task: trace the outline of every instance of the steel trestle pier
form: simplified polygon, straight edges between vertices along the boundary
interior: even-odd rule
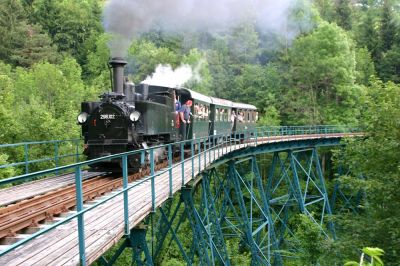
[[[77,201],[77,212],[14,244],[5,247],[0,252],[0,265],[87,265],[97,260],[106,265],[112,265],[125,248],[132,249],[132,262],[138,265],[152,265],[162,263],[161,253],[172,244],[176,245],[182,259],[189,265],[230,265],[231,257],[238,255],[229,253],[232,243],[240,245],[239,250],[247,252],[251,265],[282,265],[286,259],[285,250],[294,250],[295,244],[285,240],[286,236],[293,236],[293,226],[288,222],[291,215],[300,213],[310,218],[327,238],[335,238],[334,224],[327,218],[332,212],[317,150],[318,147],[339,145],[342,138],[364,135],[342,127],[261,128],[254,132],[245,132],[240,135],[207,137],[168,145],[168,167],[158,171],[154,170],[154,152],[157,147],[106,157],[0,181],[0,185],[68,169],[75,170]],[[82,201],[82,166],[111,158],[121,158],[123,169],[123,188],[103,196],[88,204]],[[149,158],[150,175],[128,184],[127,156],[141,152],[141,157]],[[258,160],[264,153],[270,153],[272,159],[266,176],[260,167]],[[121,239],[125,239],[110,259],[101,256]],[[173,150],[180,155],[180,162],[172,163]],[[186,230],[185,239],[180,239],[182,230]]]

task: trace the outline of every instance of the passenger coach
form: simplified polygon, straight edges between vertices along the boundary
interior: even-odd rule
[[[195,138],[204,137],[212,135],[226,135],[230,133],[240,132],[241,133],[254,130],[258,117],[257,108],[253,105],[241,103],[237,103],[224,99],[206,96],[197,92],[184,88],[179,88],[175,92],[178,101],[179,101],[183,104],[190,99],[193,103],[191,110],[191,123],[187,130],[188,130],[188,139]]]

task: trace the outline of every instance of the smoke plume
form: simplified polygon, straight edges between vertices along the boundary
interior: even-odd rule
[[[209,32],[223,32],[239,25],[245,21],[249,21],[255,24],[258,29],[267,32],[278,32],[286,31],[285,36],[295,36],[296,33],[287,28],[290,9],[298,0],[211,0],[109,0],[105,7],[104,14],[104,24],[105,30],[115,36],[110,43],[111,52],[112,56],[124,56],[132,40],[139,35],[156,27],[168,32],[196,31]]]
[[[184,64],[174,70],[170,65],[158,65],[154,73],[150,76],[149,76],[143,81],[141,83],[152,85],[164,86],[171,87],[181,87],[187,82],[192,79],[197,80],[195,81],[200,81],[200,76],[198,72],[198,66],[193,70],[190,65]]]

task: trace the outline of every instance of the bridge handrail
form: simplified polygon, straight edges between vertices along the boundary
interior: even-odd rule
[[[29,174],[30,170],[29,168],[31,164],[46,162],[54,162],[55,167],[62,165],[59,160],[66,158],[72,158],[77,163],[80,159],[81,155],[80,148],[82,146],[82,139],[77,138],[75,139],[59,140],[37,141],[25,142],[10,144],[0,144],[0,154],[14,153],[18,157],[22,157],[24,161],[19,161],[6,164],[0,165],[0,169],[10,168],[11,167],[24,166],[24,170],[25,174]],[[30,152],[33,146],[37,147],[39,145],[47,145],[52,144],[52,151],[43,154],[44,158],[35,159],[31,159]],[[10,152],[4,151],[8,148],[14,149]],[[63,155],[62,153],[63,148],[67,148]],[[23,148],[23,152],[18,150],[19,148]]]
[[[62,165],[61,159],[72,158],[77,163],[83,156],[80,151],[83,146],[83,139],[76,138],[76,139],[59,140],[39,141],[24,142],[11,144],[0,144],[0,155],[4,149],[9,148],[17,149],[19,148],[23,148],[23,155],[19,152],[16,151],[12,153],[19,153],[19,157],[24,157],[23,161],[19,161],[0,165],[0,169],[13,168],[13,167],[24,166],[24,174],[27,174],[31,172],[30,165],[45,162],[53,162],[56,168]],[[314,125],[312,126],[261,126],[256,128],[260,135],[269,136],[299,135],[306,134],[337,133],[343,133],[344,129],[347,129],[347,132],[357,132],[357,128],[350,128],[346,126],[328,125]],[[30,150],[33,145],[45,145],[48,144],[53,144],[52,153],[44,154],[44,158],[35,159],[31,159]],[[61,148],[68,144],[72,147],[64,154],[60,153]],[[63,164],[69,164],[67,162]]]
[[[32,160],[26,160],[22,162],[17,162],[9,164],[0,165],[0,169],[10,167],[17,166],[25,164],[25,174],[17,176],[15,180],[10,182],[20,181],[19,177],[27,177],[29,164],[54,160],[56,165],[55,169],[59,170],[55,173],[69,169],[70,169],[70,165],[58,166],[58,159],[75,156],[75,162],[79,162],[79,157],[83,155],[78,153],[79,149],[79,144],[84,140],[80,139],[70,139],[68,140],[60,140],[40,141],[26,142],[11,144],[1,144],[0,148],[11,147],[24,147],[25,157],[26,159],[28,155],[26,147],[30,145],[43,144],[55,144],[55,156],[50,158],[49,157]],[[237,132],[236,135],[245,134],[249,134],[258,137],[266,137],[279,136],[294,135],[317,134],[340,133],[347,133],[358,132],[358,128],[350,128],[345,126],[325,125],[314,125],[312,126],[264,126],[256,127],[254,132],[249,131]],[[75,145],[75,153],[60,155],[57,148],[60,143],[67,143],[72,141]],[[85,162],[88,164],[100,162],[102,158],[106,160],[118,158],[118,154],[91,160]],[[45,170],[35,172],[30,174],[30,180],[35,177],[42,176],[49,173]],[[4,182],[0,179],[0,187]],[[127,154],[132,155],[128,152],[120,154]],[[2,180],[13,180],[8,178]],[[175,142],[179,144],[181,142]],[[136,151],[141,151],[146,149]],[[163,145],[158,146],[162,147]]]
[[[46,228],[20,241],[13,244],[0,252],[0,256],[4,255],[24,244],[49,231],[76,218],[78,219],[78,232],[80,261],[82,265],[85,265],[85,249],[84,226],[83,215],[89,211],[101,205],[118,196],[123,195],[124,205],[124,213],[125,233],[129,234],[130,226],[128,208],[128,191],[144,182],[151,181],[151,194],[152,210],[155,211],[156,205],[155,178],[163,173],[169,172],[169,180],[170,194],[171,196],[173,186],[172,175],[172,169],[176,167],[181,167],[181,185],[185,185],[185,178],[184,169],[185,163],[191,161],[192,171],[192,177],[194,174],[194,159],[196,156],[194,148],[199,149],[199,161],[198,159],[199,170],[202,170],[200,156],[204,156],[204,161],[203,170],[207,160],[207,153],[209,163],[213,152],[215,160],[215,152],[219,154],[222,149],[228,150],[229,146],[232,150],[232,145],[237,145],[238,138],[245,142],[251,140],[256,143],[266,137],[270,137],[283,136],[288,133],[289,128],[296,135],[304,134],[306,131],[310,134],[323,134],[325,137],[332,133],[351,133],[354,131],[347,128],[329,127],[313,127],[314,130],[306,129],[306,127],[261,127],[251,131],[237,132],[233,134],[223,134],[170,143],[144,149],[138,150],[112,155],[59,167],[0,180],[0,186],[16,182],[16,181],[31,180],[32,178],[51,174],[70,169],[75,170],[75,179],[77,212],[73,215]],[[123,189],[115,194],[87,208],[83,208],[82,171],[83,167],[91,164],[109,160],[112,159],[121,159],[123,171]],[[128,156],[140,154],[142,164],[144,164],[147,156],[149,160],[150,175],[128,185]],[[154,156],[155,150],[161,148],[166,148],[168,151],[168,167],[161,171],[155,174],[155,160]],[[172,163],[173,156],[172,151],[174,147],[179,147],[181,162],[173,165]],[[191,156],[185,157],[184,145],[191,147]]]

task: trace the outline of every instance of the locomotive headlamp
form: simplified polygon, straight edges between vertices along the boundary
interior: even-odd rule
[[[86,112],[82,112],[78,115],[77,120],[79,124],[81,124],[85,123],[87,121],[88,115]]]
[[[130,115],[129,117],[132,122],[134,122],[138,121],[140,116],[140,112],[136,111],[133,111]]]

